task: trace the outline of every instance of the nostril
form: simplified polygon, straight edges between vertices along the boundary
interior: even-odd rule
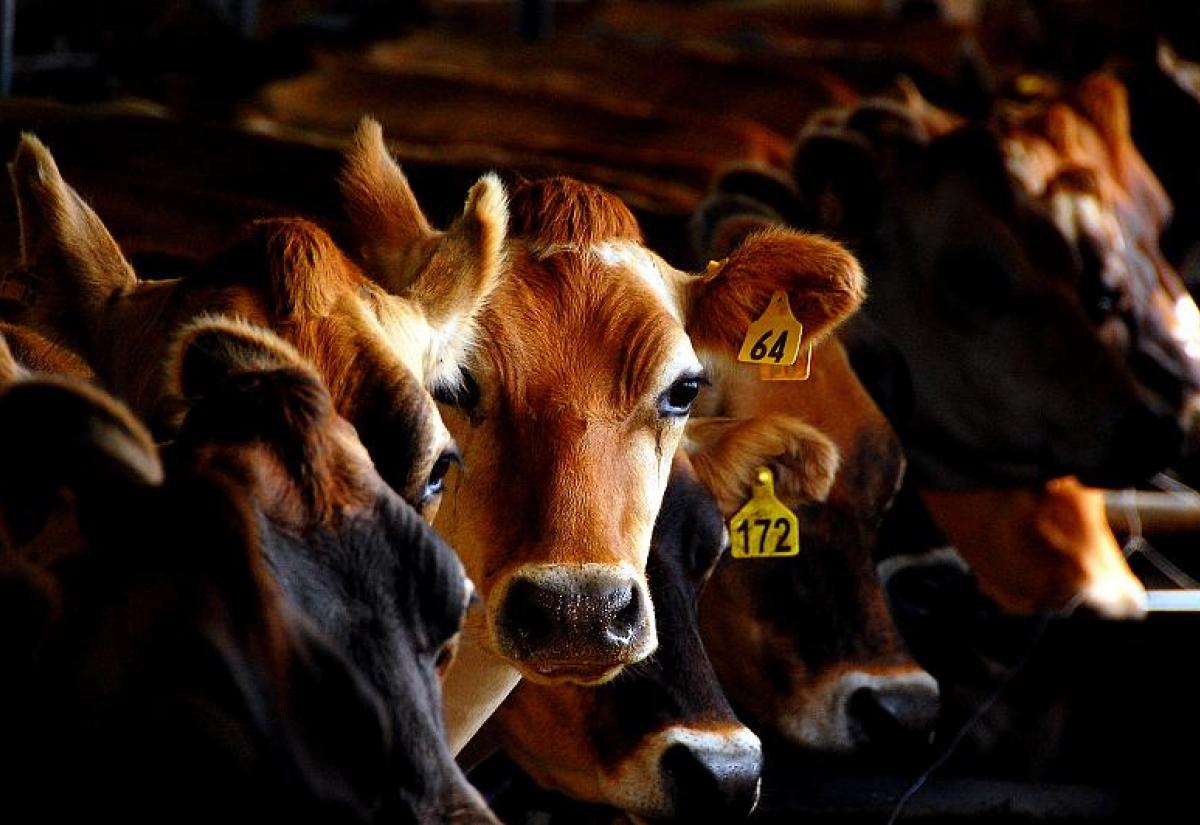
[[[508,590],[502,615],[508,618],[506,625],[511,637],[526,649],[535,649],[544,645],[554,634],[558,625],[557,602],[546,590],[535,583],[525,580],[517,580]]]
[[[659,765],[665,790],[674,803],[675,818],[689,821],[699,818],[709,819],[718,815],[727,822],[730,817],[748,817],[757,805],[761,775],[761,758],[759,753],[736,748],[707,750],[693,748],[683,744],[674,744],[663,752]]]
[[[936,720],[940,705],[937,693],[924,684],[891,686],[864,686],[852,692],[846,703],[847,717],[861,744],[889,745],[924,744]]]
[[[616,590],[610,602],[615,610],[607,632],[616,643],[623,645],[631,644],[637,631],[643,626],[645,617],[640,592],[632,583]]]

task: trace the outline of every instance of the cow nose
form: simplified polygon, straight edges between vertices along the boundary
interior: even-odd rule
[[[669,747],[661,756],[659,766],[664,785],[674,802],[674,819],[681,821],[730,821],[747,818],[752,814],[758,803],[762,766],[761,749],[748,747],[741,743],[709,743],[703,741],[693,744],[681,743]]]
[[[614,668],[637,661],[652,653],[657,641],[652,614],[644,586],[626,568],[603,565],[543,565],[515,574],[503,597],[497,619],[497,633],[500,649],[519,662],[527,663],[544,676],[586,682],[601,678]]]
[[[855,690],[847,697],[846,714],[853,736],[860,745],[885,746],[919,746],[927,743],[940,709],[939,697],[936,688],[922,681],[865,685]]]

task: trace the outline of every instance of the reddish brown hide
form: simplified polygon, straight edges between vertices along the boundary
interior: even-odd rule
[[[425,388],[445,379],[471,338],[474,308],[493,287],[500,269],[495,250],[486,241],[495,224],[504,220],[496,182],[488,178],[474,190],[463,217],[445,234],[426,228],[420,272],[409,273],[409,281],[392,295],[362,275],[321,229],[301,219],[276,219],[253,224],[244,238],[191,277],[164,281],[140,281],[98,217],[62,179],[49,152],[35,138],[24,138],[12,166],[21,219],[23,267],[9,279],[29,282],[25,320],[37,330],[83,354],[101,377],[158,428],[170,429],[174,413],[164,401],[163,355],[169,338],[181,325],[207,312],[228,312],[277,329],[316,365],[329,384],[339,411],[355,425],[387,481],[430,518],[436,511],[442,482],[456,451]],[[449,288],[430,287],[424,278],[442,283],[447,267],[464,275]]]
[[[1040,488],[954,492],[922,490],[922,499],[949,541],[975,573],[981,591],[1009,611],[1025,614],[1066,609],[1081,604],[1109,618],[1140,617],[1146,610],[1145,588],[1131,571],[1106,519],[1103,493],[1069,477],[1048,482]]]

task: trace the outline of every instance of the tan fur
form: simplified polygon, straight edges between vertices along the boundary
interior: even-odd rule
[[[15,361],[4,334],[0,332],[0,387],[8,384],[26,374],[25,370]]]
[[[81,334],[87,337],[98,335],[92,325],[106,302],[123,290],[131,289],[136,283],[136,276],[109,233],[93,210],[65,183],[49,150],[33,135],[23,134],[9,169],[16,192],[20,225],[22,262],[39,270],[68,273],[73,285],[70,293],[61,297],[59,309],[82,327]]]
[[[220,316],[203,316],[183,326],[169,345],[166,365],[170,389],[182,411],[221,393],[225,385],[239,375],[256,374],[267,380],[277,376],[288,380],[288,408],[274,411],[284,429],[260,426],[261,441],[243,447],[256,453],[256,461],[250,462],[258,497],[269,502],[273,517],[307,529],[325,524],[335,525],[343,515],[360,510],[371,503],[373,491],[362,485],[363,468],[371,466],[351,428],[336,415],[327,391],[314,367],[289,344],[267,329],[239,320]],[[218,442],[213,449],[218,455],[226,446]]]
[[[780,228],[766,228],[746,238],[730,255],[717,272],[692,283],[689,290],[689,334],[698,347],[737,351],[750,324],[764,312],[774,291],[783,290],[788,296],[792,312],[803,325],[805,341],[819,342],[863,302],[866,289],[865,279],[857,260],[838,244],[822,237]]]
[[[745,420],[726,418],[692,419],[687,426],[684,448],[688,452],[698,478],[714,495],[723,513],[729,517],[749,500],[755,480],[755,469],[762,464],[768,466],[774,474],[776,496],[789,507],[825,500],[836,476],[839,460],[837,448],[828,438],[799,419],[780,414]]]
[[[1096,589],[1133,600],[1124,607],[1132,608],[1144,589],[1130,570],[1106,520],[1102,492],[1084,487],[1070,477],[1047,482],[1043,487],[955,492],[923,490],[921,496],[947,538],[976,573],[981,590],[1008,610],[1023,613],[1060,610]],[[1106,605],[1091,605],[1103,611]]]
[[[85,381],[93,381],[95,377],[94,372],[79,356],[28,328],[0,321],[0,340],[4,340],[9,356],[21,369],[34,372],[66,375]]]
[[[473,341],[475,313],[495,288],[503,273],[504,259],[502,251],[508,220],[507,199],[502,185],[494,175],[485,175],[469,191],[462,214],[445,233],[433,229],[420,208],[402,171],[389,154],[378,123],[366,117],[359,125],[340,180],[344,201],[358,239],[365,264],[385,290],[421,308],[430,325],[439,329],[430,359],[433,366],[458,363]],[[430,379],[446,377],[444,370]]]
[[[457,355],[467,343],[474,310],[469,290],[454,290],[456,313],[434,324],[418,299],[389,295],[363,276],[319,227],[300,219],[277,219],[255,222],[240,241],[201,272],[185,280],[137,281],[102,224],[62,179],[45,147],[30,137],[23,142],[12,169],[25,235],[39,240],[26,244],[26,266],[39,272],[38,288],[30,306],[30,322],[41,334],[76,345],[107,385],[129,400],[136,412],[156,426],[167,427],[178,412],[167,400],[164,360],[170,336],[185,323],[208,312],[220,311],[254,321],[280,332],[326,378],[339,413],[361,427],[367,415],[379,425],[384,414],[409,422],[397,437],[413,441],[410,466],[396,468],[388,479],[399,492],[431,519],[438,501],[422,496],[429,470],[451,443],[425,387],[457,373]],[[479,245],[448,244],[460,260]],[[475,201],[484,212],[490,189],[486,184]],[[73,218],[51,221],[42,218],[61,212]],[[488,244],[496,245],[491,230],[482,233]],[[77,295],[103,296],[91,301],[77,301]],[[69,261],[57,252],[64,248],[73,252]],[[435,279],[447,276],[438,268]]]

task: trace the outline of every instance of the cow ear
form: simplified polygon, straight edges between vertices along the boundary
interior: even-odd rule
[[[794,316],[804,327],[804,341],[817,343],[860,306],[865,296],[865,281],[859,262],[840,244],[820,236],[774,227],[751,234],[716,270],[693,280],[688,286],[687,332],[697,347],[736,355],[751,324],[765,312],[775,292],[784,291]]]
[[[711,196],[699,205],[689,221],[693,247],[700,260],[727,258],[750,234],[784,222],[779,214],[761,202],[745,195],[724,193]]]
[[[1142,211],[1151,217],[1156,227],[1161,230],[1171,218],[1172,205],[1160,182],[1137,149],[1132,137],[1127,88],[1121,81],[1106,73],[1098,72],[1090,75],[1081,82],[1076,93],[1077,104],[1080,110],[1096,128],[1110,152],[1121,184]]]
[[[90,496],[114,496],[133,487],[161,484],[163,471],[154,442],[146,429],[121,403],[89,385],[63,379],[46,377],[18,382],[0,392],[0,474],[0,525],[7,541],[17,546],[28,542],[42,530],[53,511]]]
[[[1013,210],[1016,204],[1015,184],[1009,172],[998,137],[983,125],[970,124],[930,142],[927,158],[929,171],[933,177],[955,176],[982,194],[988,202],[1004,210]]]
[[[724,514],[729,517],[750,499],[758,466],[768,466],[774,475],[776,496],[790,507],[825,500],[833,483],[840,461],[839,451],[830,439],[809,425],[791,416],[772,414],[744,420],[696,418],[688,422],[684,445],[698,478],[713,494]]]
[[[768,207],[780,216],[787,216],[795,210],[797,205],[797,193],[790,177],[782,170],[766,164],[750,162],[738,162],[727,166],[719,173],[713,187],[718,194],[741,195],[752,199]]]
[[[803,131],[794,150],[792,161],[792,174],[799,200],[798,225],[810,230],[826,232],[841,238],[854,238],[863,234],[873,223],[880,204],[882,183],[877,160],[866,137],[844,129],[818,126]]]
[[[379,123],[366,117],[360,124],[345,163],[340,182],[347,209],[369,275],[391,293],[417,305],[449,351],[436,353],[428,360],[457,362],[473,336],[475,314],[500,281],[504,261],[503,249],[509,218],[507,196],[497,176],[485,175],[471,189],[460,217],[445,232],[434,231],[418,204],[405,175],[388,152]]]
[[[9,169],[18,208],[22,265],[51,278],[50,282],[57,285],[55,294],[70,317],[62,320],[79,322],[87,329],[102,310],[110,296],[119,290],[131,288],[137,283],[136,275],[115,241],[97,215],[63,179],[50,151],[33,135],[23,134]]]
[[[184,326],[176,336],[166,358],[168,386],[174,394],[184,399],[194,400],[214,393],[233,376],[246,373],[264,373],[288,368],[307,375],[314,381],[320,381],[316,372],[292,346],[269,330],[235,318],[214,315],[202,317]]]

